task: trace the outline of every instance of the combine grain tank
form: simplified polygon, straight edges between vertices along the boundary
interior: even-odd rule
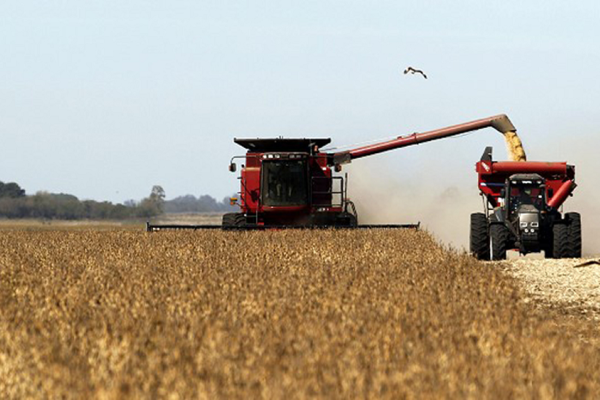
[[[581,257],[582,239],[580,214],[575,212],[561,213],[561,207],[566,199],[570,196],[575,188],[575,167],[564,162],[492,162],[492,148],[488,147],[475,167],[479,177],[478,186],[484,201],[485,213],[471,213],[470,251],[480,260],[505,260],[507,249],[516,249],[522,254],[544,251],[547,258]]]

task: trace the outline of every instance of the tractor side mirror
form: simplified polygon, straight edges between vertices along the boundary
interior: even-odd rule
[[[229,166],[229,171],[232,172],[236,172],[237,168],[236,164],[232,162]]]

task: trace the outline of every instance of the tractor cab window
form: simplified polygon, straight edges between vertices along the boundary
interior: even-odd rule
[[[514,211],[515,209],[521,205],[532,205],[540,209],[543,205],[543,189],[539,187],[531,185],[522,185],[518,184],[511,187],[510,198],[510,202]]]
[[[263,204],[269,206],[283,206],[306,205],[308,201],[308,192],[307,171],[306,162],[302,160],[269,160],[262,163],[262,184]]]

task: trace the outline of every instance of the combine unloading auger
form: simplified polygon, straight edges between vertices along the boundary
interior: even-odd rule
[[[422,133],[415,133],[370,145],[333,153],[320,150],[332,141],[327,138],[277,139],[234,139],[235,142],[247,150],[245,156],[231,158],[230,171],[235,172],[237,167],[233,160],[241,157],[246,161],[241,170],[241,183],[240,198],[232,202],[240,206],[240,212],[224,214],[222,226],[198,225],[159,225],[147,224],[147,231],[166,229],[217,229],[326,228],[418,228],[419,224],[391,225],[359,225],[355,206],[348,198],[344,177],[333,175],[333,171],[340,172],[343,165],[356,159],[400,148],[453,136],[490,127],[494,128],[503,134],[514,133],[516,129],[506,115],[495,116]]]
[[[333,154],[335,164],[344,164],[356,159],[395,149],[423,143],[490,127],[505,135],[508,133],[515,133],[516,129],[510,120],[505,114],[495,116],[481,119],[440,129],[435,130],[422,133],[415,133],[387,141]]]

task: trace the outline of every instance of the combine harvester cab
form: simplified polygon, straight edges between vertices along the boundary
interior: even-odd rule
[[[230,228],[282,227],[305,227],[309,226],[328,227],[357,227],[357,216],[354,204],[347,198],[345,179],[340,176],[332,176],[332,165],[330,155],[319,150],[330,143],[330,139],[321,138],[279,139],[235,139],[234,141],[247,150],[246,156],[233,157],[229,168],[232,173],[238,169],[234,161],[238,157],[245,161],[241,169],[241,190],[239,194],[240,213],[228,213],[223,216],[223,227]],[[239,200],[234,198],[231,204],[236,204]]]
[[[475,257],[482,260],[505,260],[507,250],[514,249],[524,254],[544,251],[546,258],[556,258],[581,257],[581,218],[579,213],[573,212],[562,214],[561,209],[564,202],[572,193],[575,188],[575,167],[564,162],[496,162],[492,160],[492,148],[488,147],[475,167],[478,174],[478,186],[484,201],[484,213],[471,213],[470,250]]]

